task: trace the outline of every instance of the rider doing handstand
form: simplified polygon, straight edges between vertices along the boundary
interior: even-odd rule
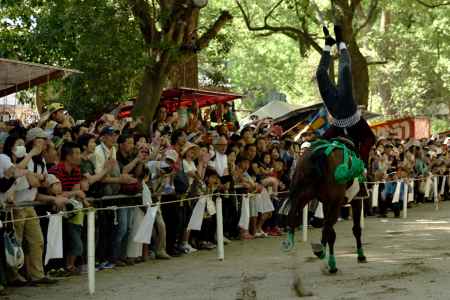
[[[375,142],[375,137],[366,121],[362,118],[361,113],[356,104],[353,97],[350,58],[346,45],[343,41],[341,27],[336,25],[334,27],[336,40],[331,37],[327,28],[323,26],[323,31],[325,35],[325,45],[319,65],[316,74],[319,90],[329,115],[329,122],[331,126],[324,134],[324,138],[329,139],[338,137],[347,136],[352,140],[355,145],[357,151],[367,166],[370,150]],[[338,81],[337,88],[329,77],[328,70],[331,63],[331,48],[335,43],[340,51]]]

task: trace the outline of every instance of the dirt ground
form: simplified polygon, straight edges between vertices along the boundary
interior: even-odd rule
[[[225,261],[221,262],[217,260],[215,251],[201,251],[186,257],[176,258],[169,261],[151,261],[131,267],[99,272],[97,274],[97,290],[95,296],[89,296],[87,292],[87,276],[80,276],[63,280],[55,286],[43,288],[32,287],[10,290],[9,299],[65,299],[185,299],[236,299],[236,295],[242,285],[241,277],[245,272],[256,289],[257,299],[297,299],[290,287],[293,275],[292,267],[297,266],[305,285],[315,295],[304,299],[338,299],[342,300],[363,299],[450,299],[450,289],[447,285],[450,281],[450,203],[444,203],[439,211],[435,211],[432,204],[423,204],[408,211],[408,219],[394,219],[391,215],[386,219],[371,217],[366,219],[364,233],[365,250],[369,261],[367,264],[357,264],[350,221],[341,221],[336,225],[337,239],[336,247],[338,275],[325,275],[320,271],[321,263],[313,257],[309,242],[319,240],[320,231],[316,229],[310,230],[310,238],[308,243],[296,242],[296,256],[282,252],[280,246],[282,238],[270,238],[244,242],[236,241],[225,247]],[[300,233],[295,238],[300,239]]]

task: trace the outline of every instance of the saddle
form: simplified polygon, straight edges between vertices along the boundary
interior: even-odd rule
[[[341,137],[331,141],[323,140],[319,140],[312,143],[312,149],[313,153],[321,151],[327,156],[331,155],[332,152],[336,150],[342,150],[343,154],[343,159],[342,163],[337,166],[334,172],[335,181],[339,184],[345,184],[351,182],[356,178],[363,182],[364,178],[364,164],[362,160],[357,156],[355,151],[350,149],[349,146],[355,145],[351,141],[345,138]]]
[[[351,150],[355,152],[356,152],[356,148],[355,144],[350,138],[342,136],[339,137],[337,137],[330,140],[332,141],[336,141],[341,143],[348,147]]]

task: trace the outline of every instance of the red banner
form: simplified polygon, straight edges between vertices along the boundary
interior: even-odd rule
[[[430,138],[430,122],[428,118],[424,117],[419,117],[415,118],[411,117],[412,118],[407,118],[392,120],[381,123],[375,124],[371,126],[372,129],[377,136],[391,137],[403,139],[413,138],[417,139],[426,138]]]

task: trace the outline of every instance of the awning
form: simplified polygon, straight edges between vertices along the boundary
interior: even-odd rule
[[[200,108],[209,106],[217,104],[221,104],[238,99],[242,98],[242,95],[234,93],[225,92],[208,90],[197,89],[187,88],[182,87],[180,88],[176,88],[168,89],[164,90],[161,97],[160,106],[164,107],[169,111],[174,111],[180,107],[191,107],[192,101],[196,100]]]
[[[193,99],[197,101],[199,108],[205,107],[217,104],[221,104],[238,99],[242,98],[242,95],[234,93],[209,90],[186,88],[183,87],[179,88],[173,88],[164,90],[161,95],[160,106],[165,108],[170,112],[174,112],[180,107],[191,107]],[[131,111],[132,111],[135,99],[128,101],[112,111],[111,113],[121,118],[125,118],[131,116]]]
[[[298,106],[290,104],[289,103],[276,100],[270,102],[264,106],[260,108],[243,119],[239,122],[241,127],[246,125],[247,123],[251,122],[251,117],[256,116],[260,119],[270,117],[274,119],[280,118],[292,111],[298,109]]]
[[[40,85],[55,79],[61,78],[76,73],[81,73],[80,71],[32,63],[0,58],[0,98],[35,86]]]

